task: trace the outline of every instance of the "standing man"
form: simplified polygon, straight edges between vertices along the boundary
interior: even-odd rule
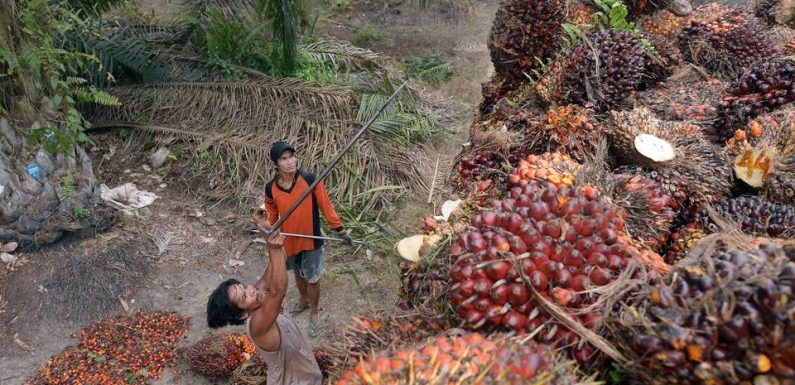
[[[318,307],[320,294],[319,281],[324,270],[322,250],[323,240],[317,239],[287,237],[283,243],[287,254],[287,270],[293,270],[297,287],[300,294],[300,300],[293,307],[290,313],[296,315],[310,308],[310,321],[308,333],[312,338],[320,334],[320,325],[318,321]],[[280,216],[284,215],[315,180],[315,175],[307,171],[298,168],[294,148],[285,142],[280,141],[273,144],[270,150],[270,158],[275,163],[277,175],[265,185],[265,200],[270,225],[275,224]],[[346,240],[346,244],[352,244],[352,239],[344,228],[328,195],[323,182],[319,182],[315,189],[298,207],[282,225],[281,229],[286,233],[293,233],[314,236],[321,236],[319,215],[320,211],[339,237]]]
[[[208,326],[213,329],[229,325],[239,325],[245,323],[246,330],[256,347],[257,352],[268,366],[267,381],[269,385],[322,385],[322,374],[311,348],[292,319],[280,313],[288,282],[286,267],[286,255],[283,245],[284,237],[277,230],[267,238],[267,246],[270,260],[265,272],[255,285],[244,285],[235,279],[229,279],[221,283],[208,298],[207,315]],[[261,231],[269,229],[265,226],[266,219],[264,213],[254,214],[255,223]]]

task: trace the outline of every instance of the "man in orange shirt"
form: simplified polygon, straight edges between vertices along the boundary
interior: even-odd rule
[[[300,294],[300,300],[292,309],[290,313],[296,315],[310,308],[310,322],[308,334],[313,337],[319,335],[318,308],[320,294],[319,281],[324,270],[322,250],[323,240],[317,239],[287,237],[283,243],[287,256],[287,270],[293,270],[297,287]],[[290,208],[315,180],[315,174],[298,168],[294,148],[284,141],[278,141],[270,148],[270,157],[277,167],[277,175],[265,185],[265,195],[264,199],[268,214],[268,220],[271,226]],[[347,244],[352,244],[352,239],[345,229],[329,198],[323,182],[319,182],[315,189],[298,207],[282,225],[280,230],[286,233],[321,236],[319,214],[321,212],[338,237],[344,239]]]

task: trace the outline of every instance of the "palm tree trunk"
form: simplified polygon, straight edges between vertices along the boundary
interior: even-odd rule
[[[20,85],[26,80],[20,75],[0,84],[0,106],[6,107],[9,118],[0,113],[0,242],[18,241],[23,246],[45,245],[54,242],[67,233],[83,232],[90,235],[109,227],[109,209],[98,204],[99,190],[98,183],[92,172],[91,159],[83,149],[76,145],[61,154],[51,155],[40,146],[31,146],[27,142],[24,134],[35,127],[50,126],[57,127],[57,122],[46,120],[48,116],[56,116],[47,97],[25,94],[27,88]],[[0,48],[13,52],[19,43],[18,24],[15,14],[16,0],[0,0]]]

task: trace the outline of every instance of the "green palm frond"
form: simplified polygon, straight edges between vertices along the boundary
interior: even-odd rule
[[[306,5],[303,0],[256,0],[256,5],[257,13],[270,23],[273,34],[276,41],[279,45],[279,53],[281,57],[284,71],[287,75],[295,71],[297,62],[299,33],[298,28],[299,21],[304,17]]]
[[[67,36],[64,45],[66,49],[94,55],[100,63],[89,63],[87,69],[93,83],[102,86],[108,85],[111,78],[108,74],[116,78],[126,75],[135,80],[153,81],[166,80],[168,76],[165,70],[158,60],[157,56],[146,49],[134,39],[127,39],[119,35],[108,38],[95,31],[86,33],[72,33]]]
[[[134,24],[126,24],[119,26],[118,31],[114,34],[120,38],[136,40],[137,42],[163,44],[172,43],[178,43],[183,40],[190,27],[184,24],[165,25],[158,23],[138,23]]]
[[[406,66],[406,71],[408,75],[417,78],[419,78],[428,83],[436,85],[438,84],[452,79],[453,73],[450,63],[444,61],[440,58],[436,56],[427,56],[409,62]]]
[[[336,68],[343,68],[357,70],[372,68],[377,65],[376,61],[380,58],[379,54],[364,48],[357,47],[349,42],[328,38],[324,38],[305,45],[303,48],[317,61],[327,63]]]
[[[418,105],[418,101],[409,92],[405,96],[401,97],[386,108],[370,127],[370,131],[375,134],[404,146],[408,146],[428,138],[437,133],[439,126],[435,119],[421,111]],[[389,96],[381,93],[362,94],[356,119],[358,123],[363,123],[371,119]]]
[[[255,10],[255,0],[210,0],[211,3],[220,10],[225,17],[230,18],[240,17],[244,18],[248,15],[252,14]]]

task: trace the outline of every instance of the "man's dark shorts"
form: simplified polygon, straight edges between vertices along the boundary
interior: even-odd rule
[[[310,251],[303,251],[292,257],[288,257],[286,261],[287,270],[295,270],[300,277],[307,279],[309,283],[317,283],[321,277],[324,270],[324,263],[323,259],[322,248],[318,248]]]

